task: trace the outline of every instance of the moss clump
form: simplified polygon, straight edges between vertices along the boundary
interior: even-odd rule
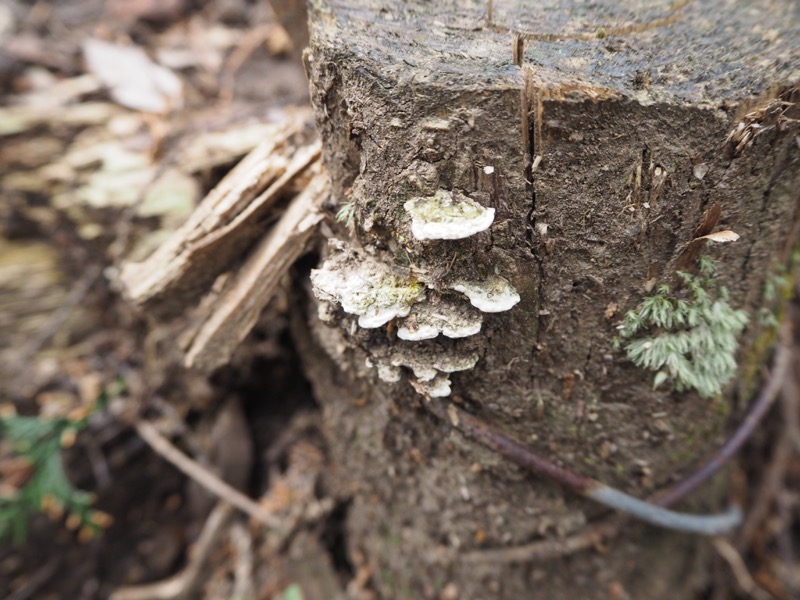
[[[338,209],[335,217],[337,222],[344,224],[347,229],[353,230],[355,226],[356,212],[356,208],[354,202],[348,202],[341,205]]]
[[[702,257],[699,261],[699,275],[677,272],[684,285],[679,293],[673,293],[667,285],[660,286],[654,294],[644,299],[636,309],[627,313],[619,330],[620,338],[637,338],[623,345],[628,357],[638,366],[655,371],[654,388],[669,380],[677,391],[694,389],[703,397],[710,398],[720,394],[724,385],[733,377],[736,369],[735,355],[738,345],[737,339],[748,321],[748,313],[730,307],[728,290],[715,282],[716,266],[710,258]]]

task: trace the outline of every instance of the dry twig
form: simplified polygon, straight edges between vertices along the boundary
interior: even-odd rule
[[[152,424],[146,421],[140,420],[135,423],[136,430],[152,449],[185,474],[216,496],[224,500],[253,518],[271,528],[281,531],[285,528],[284,523],[273,514],[265,510],[255,502],[234,488],[205,468],[187,456],[162,436]]]
[[[734,506],[724,513],[709,515],[694,515],[673,511],[636,498],[597,481],[559,466],[548,459],[536,454],[520,443],[467,412],[446,401],[434,402],[429,400],[424,404],[435,414],[472,439],[522,467],[538,475],[549,479],[589,499],[651,524],[670,529],[703,535],[717,535],[734,529],[741,522],[741,510]]]
[[[57,555],[51,559],[40,568],[19,589],[7,596],[6,600],[27,600],[35,595],[57,572],[62,562],[62,557]]]
[[[235,551],[234,584],[231,596],[234,598],[254,598],[253,568],[254,570],[253,540],[250,533],[243,523],[237,521],[232,524],[229,534],[231,544]]]
[[[749,572],[740,554],[733,546],[730,542],[723,538],[715,538],[712,542],[718,553],[723,557],[730,567],[739,586],[749,595],[756,600],[769,600],[770,596],[756,584]]]
[[[329,194],[329,181],[327,173],[318,166],[313,168],[317,172],[305,189],[292,202],[279,221],[258,244],[235,274],[228,278],[226,287],[210,306],[197,328],[186,354],[185,366],[209,372],[229,362],[234,351],[252,329],[262,311],[273,297],[280,282],[291,266],[306,250],[316,226],[323,217],[319,209],[322,202]]]
[[[540,561],[567,556],[591,548],[615,538],[619,533],[619,527],[614,524],[601,524],[590,528],[576,535],[563,539],[544,540],[528,544],[504,548],[481,550],[463,553],[460,558],[463,562],[484,564],[493,563],[523,563],[533,561]]]
[[[195,545],[188,565],[179,573],[165,580],[156,583],[122,588],[111,594],[110,600],[173,600],[193,597],[192,593],[196,588],[201,571],[222,535],[225,527],[233,515],[233,507],[226,502],[220,500],[211,512]]]

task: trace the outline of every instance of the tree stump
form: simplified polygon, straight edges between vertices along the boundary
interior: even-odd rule
[[[748,311],[750,323],[739,339],[739,375],[769,356],[752,350],[765,331],[756,317],[764,305],[763,286],[797,241],[800,176],[798,109],[800,74],[797,5],[789,0],[757,3],[642,2],[448,3],[314,0],[310,6],[311,42],[306,61],[323,148],[342,222],[325,257],[345,279],[389,277],[405,309],[379,303],[349,309],[336,293],[326,295],[332,304],[308,301],[308,313],[295,327],[308,372],[324,411],[335,465],[328,482],[342,498],[352,498],[344,532],[352,565],[369,568],[375,588],[383,598],[522,598],[608,598],[688,598],[708,584],[707,546],[701,539],[630,523],[604,553],[590,549],[571,556],[566,543],[552,556],[494,551],[542,541],[561,542],[612,516],[608,511],[508,464],[424,411],[422,394],[444,395],[501,425],[534,448],[579,471],[643,498],[676,480],[719,444],[741,416],[755,382],[741,377],[713,399],[661,385],[653,390],[653,373],[636,366],[613,343],[623,316],[664,283],[679,289],[676,271],[695,268],[685,257],[705,215],[722,208],[717,228],[737,232],[739,241],[702,250],[714,260],[732,306]],[[421,340],[425,315],[455,303],[481,321],[478,334]],[[721,479],[681,507],[687,510],[712,509],[728,503],[729,491]],[[464,230],[425,228],[432,204],[469,216]],[[507,310],[492,301],[513,287],[520,301]],[[481,231],[479,220],[492,208],[491,225]],[[486,289],[468,294],[473,283]]]

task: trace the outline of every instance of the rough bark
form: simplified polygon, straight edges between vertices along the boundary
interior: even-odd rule
[[[580,533],[587,523],[607,518],[607,512],[503,462],[418,409],[419,398],[407,382],[385,383],[364,363],[410,345],[436,352],[472,352],[481,356],[474,369],[451,375],[453,395],[538,449],[587,474],[642,497],[676,479],[718,443],[748,398],[732,389],[714,401],[652,388],[652,374],[637,368],[611,347],[621,315],[638,304],[655,283],[672,282],[678,261],[707,208],[722,203],[721,227],[741,234],[739,242],[711,249],[734,306],[748,310],[752,322],[741,339],[740,362],[763,361],[765,355],[749,352],[760,334],[756,319],[765,279],[797,237],[800,167],[796,99],[800,79],[796,4],[788,1],[725,4],[637,2],[474,3],[320,2],[311,3],[311,47],[305,58],[336,201],[355,208],[354,230],[339,229],[337,236],[362,253],[414,272],[433,294],[448,295],[453,281],[503,275],[519,293],[522,301],[510,311],[485,315],[480,334],[459,340],[400,342],[393,326],[364,330],[343,313],[334,327],[317,322],[315,301],[309,301],[310,337],[298,326],[308,370],[331,432],[331,450],[338,468],[329,483],[342,497],[353,497],[346,536],[352,560],[368,564],[382,598],[435,598],[457,586],[460,598],[518,597],[603,598],[620,588],[633,598],[688,598],[708,582],[700,560],[708,548],[702,541],[631,524],[606,553],[587,552],[555,561],[509,564],[462,560],[467,551],[505,547]],[[497,211],[491,229],[461,240],[417,241],[411,233],[405,202],[441,189],[460,192]],[[714,508],[728,496],[720,483],[683,508]]]

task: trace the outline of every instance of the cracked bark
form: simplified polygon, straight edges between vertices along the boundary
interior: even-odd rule
[[[724,438],[729,416],[750,400],[737,393],[753,382],[730,385],[725,397],[713,401],[651,389],[651,375],[632,366],[610,346],[621,314],[636,306],[653,282],[669,282],[682,249],[709,206],[722,203],[721,228],[739,232],[741,241],[711,250],[735,306],[747,309],[753,320],[742,340],[741,362],[766,359],[749,351],[761,333],[755,321],[765,279],[795,241],[800,185],[798,98],[800,42],[786,14],[798,12],[795,3],[778,1],[710,7],[700,3],[616,2],[494,5],[487,24],[487,6],[420,3],[322,2],[311,2],[311,45],[305,61],[336,202],[354,204],[357,231],[335,233],[426,272],[431,287],[444,289],[450,281],[503,273],[523,298],[511,311],[487,316],[476,342],[482,356],[474,370],[452,375],[454,395],[543,451],[557,454],[565,464],[641,497],[685,472]],[[606,516],[604,511],[517,470],[416,409],[417,398],[408,383],[386,384],[364,365],[367,355],[397,343],[391,327],[368,331],[319,324],[313,299],[294,328],[330,431],[330,447],[337,466],[328,483],[342,497],[353,498],[347,524],[348,551],[366,558],[381,598],[437,598],[448,583],[456,583],[462,598],[526,597],[533,586],[540,598],[604,598],[619,584],[634,598],[690,597],[707,584],[706,547],[701,541],[633,524],[605,555],[589,551],[560,561],[513,566],[476,561],[474,552],[560,538]],[[457,190],[497,211],[491,230],[465,239],[418,243],[409,234],[404,202],[437,189]],[[718,481],[682,508],[716,508],[729,497],[724,481]]]

